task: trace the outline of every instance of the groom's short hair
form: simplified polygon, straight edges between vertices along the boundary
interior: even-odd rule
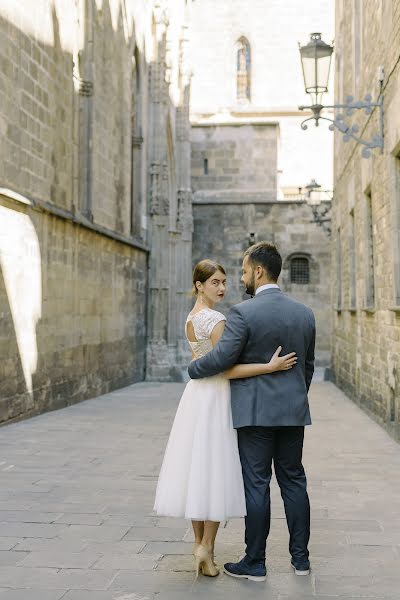
[[[247,257],[253,268],[259,265],[263,267],[267,273],[269,278],[274,281],[278,280],[282,267],[282,258],[274,244],[265,241],[261,241],[248,248],[243,256]]]

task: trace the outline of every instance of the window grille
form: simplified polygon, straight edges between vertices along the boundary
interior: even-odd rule
[[[310,278],[309,260],[304,257],[295,257],[291,259],[290,266],[290,279],[291,283],[300,284],[309,284]]]

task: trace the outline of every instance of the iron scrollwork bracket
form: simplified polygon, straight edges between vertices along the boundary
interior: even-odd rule
[[[352,96],[347,96],[347,102],[343,104],[336,104],[324,106],[320,104],[316,104],[311,106],[299,106],[300,110],[308,109],[312,111],[313,115],[304,120],[301,124],[301,128],[304,130],[308,129],[307,121],[315,120],[315,125],[319,126],[319,120],[325,120],[330,122],[329,128],[332,132],[335,128],[342,133],[344,142],[348,142],[351,138],[363,146],[362,155],[365,159],[371,157],[371,150],[375,148],[380,148],[383,154],[384,142],[384,123],[383,94],[379,96],[377,101],[372,101],[372,97],[369,93],[362,101],[354,101]],[[358,134],[359,130],[359,126],[355,124],[351,125],[347,122],[346,117],[351,117],[356,110],[364,110],[367,115],[370,115],[375,108],[379,110],[379,132],[374,135],[368,140],[361,138]],[[327,108],[338,109],[344,109],[345,114],[340,113],[333,119],[321,115],[322,110]]]
[[[313,221],[321,227],[326,233],[330,238],[331,234],[331,228],[330,226],[331,218],[327,216],[331,209],[331,205],[330,205],[320,210],[315,206],[311,206],[312,211],[313,215]]]

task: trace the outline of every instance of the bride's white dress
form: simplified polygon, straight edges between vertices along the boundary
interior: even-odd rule
[[[244,489],[237,440],[237,433],[232,424],[229,381],[222,374],[211,377],[189,381],[180,400],[166,449],[158,481],[154,509],[158,515],[180,517],[195,520],[225,521],[229,518],[245,516],[246,512]],[[188,319],[192,322],[197,342],[189,342],[196,358],[202,357],[212,349],[211,333],[216,324],[225,318],[223,314],[206,307],[194,315],[189,315]]]

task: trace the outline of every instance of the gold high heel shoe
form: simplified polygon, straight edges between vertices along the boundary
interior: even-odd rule
[[[214,564],[212,555],[208,552],[206,548],[200,544],[193,551],[196,563],[196,577],[198,577],[201,568],[203,575],[210,577],[214,577],[219,574],[219,570]]]

